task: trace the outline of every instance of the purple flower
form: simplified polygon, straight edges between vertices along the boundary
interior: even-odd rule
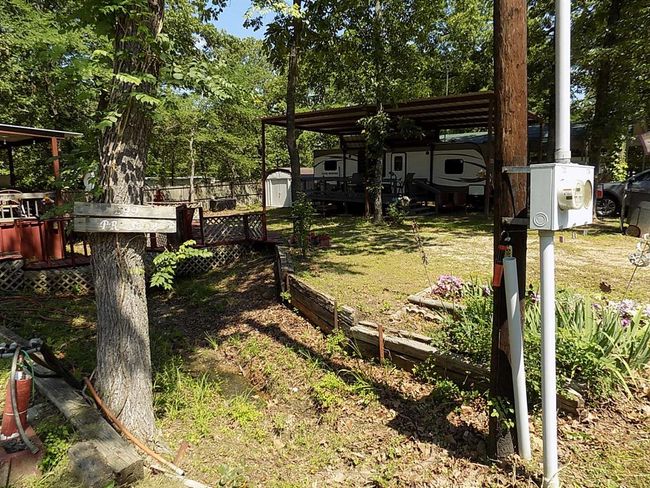
[[[534,291],[531,286],[527,291],[527,295],[530,300],[532,304],[536,304],[540,302],[541,298],[540,294]]]
[[[487,297],[493,296],[492,295],[492,289],[487,285],[483,285],[481,288],[482,296]]]
[[[452,275],[443,275],[438,278],[436,283],[431,290],[432,294],[437,295],[443,298],[459,298],[462,296],[463,284],[462,280]]]

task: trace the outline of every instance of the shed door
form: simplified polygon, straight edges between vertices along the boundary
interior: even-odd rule
[[[289,196],[290,198],[289,187],[289,179],[282,179],[280,180],[269,180],[271,184],[271,206],[276,207],[289,207],[290,205]]]

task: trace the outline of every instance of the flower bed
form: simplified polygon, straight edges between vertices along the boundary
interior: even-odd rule
[[[592,400],[606,398],[616,391],[629,389],[650,361],[650,305],[644,305],[631,300],[596,302],[583,296],[560,291],[556,297],[557,319],[557,367],[558,381],[561,386],[580,385],[585,395]],[[446,275],[440,277],[430,290],[431,298],[461,305],[442,313],[442,325],[431,331],[433,342],[440,349],[468,357],[475,364],[488,367],[490,360],[492,320],[492,291],[490,287],[463,281],[456,277]],[[533,290],[529,290],[526,297],[525,316],[525,357],[529,392],[534,397],[540,397],[541,318],[539,296]]]

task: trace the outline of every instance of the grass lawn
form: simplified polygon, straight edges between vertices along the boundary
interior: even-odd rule
[[[165,442],[174,452],[184,439],[192,446],[182,465],[190,477],[213,486],[238,487],[370,486],[387,487],[415,486],[466,487],[503,486],[535,487],[540,483],[541,427],[537,416],[532,421],[534,461],[525,465],[515,460],[495,465],[484,456],[487,421],[485,398],[478,392],[462,392],[447,382],[424,384],[409,373],[363,360],[344,348],[341,336],[325,336],[295,313],[275,301],[271,261],[263,258],[228,269],[180,282],[174,293],[152,293],[149,303],[155,382],[156,417]],[[596,410],[582,418],[560,418],[560,456],[565,486],[646,486],[650,476],[648,415],[649,399],[639,398]],[[25,337],[37,335],[45,339],[78,377],[91,373],[94,364],[95,314],[93,298],[39,300],[38,308],[1,298],[4,322]],[[59,416],[35,427],[45,434],[50,472],[21,486],[41,487],[78,486],[67,472],[65,451],[76,438]],[[174,487],[171,481],[160,476],[146,478],[137,488]]]
[[[427,287],[429,278],[434,282],[440,275],[451,274],[462,278],[486,283],[491,280],[492,266],[492,224],[481,215],[455,216],[444,215],[409,218],[401,227],[375,226],[360,217],[346,216],[318,218],[314,226],[314,232],[329,234],[332,238],[332,248],[315,250],[304,260],[296,256],[294,263],[300,275],[320,290],[332,295],[341,303],[353,306],[372,319],[382,321],[404,306],[408,296]],[[626,295],[625,291],[634,269],[627,256],[634,251],[637,240],[618,234],[616,222],[610,221],[599,225],[590,226],[584,235],[582,230],[557,233],[556,248],[557,287],[608,300],[620,300],[624,297],[650,303],[650,268],[639,268]],[[535,289],[539,289],[539,243],[537,233],[528,232],[528,281]],[[290,236],[291,228],[287,210],[271,210],[268,215],[269,229]],[[425,268],[411,228],[411,222],[417,222],[429,264]],[[603,294],[599,284],[604,281],[611,285],[611,293]],[[564,242],[559,242],[559,236],[563,237]]]
[[[275,300],[272,264],[268,258],[259,258],[225,270],[179,282],[173,293],[152,293],[149,300],[157,421],[165,441],[174,452],[185,439],[192,445],[182,465],[190,477],[213,486],[232,487],[378,487],[433,486],[439,487],[540,486],[541,427],[537,416],[532,421],[534,461],[524,466],[515,459],[497,465],[484,455],[488,421],[485,399],[479,392],[462,392],[446,381],[430,384],[418,381],[409,373],[361,359],[345,348],[340,335],[325,337],[314,327]],[[649,479],[650,399],[645,393],[634,400],[621,400],[577,418],[560,418],[560,457],[564,486],[646,486]],[[0,322],[27,337],[37,335],[46,339],[77,376],[88,375],[94,367],[95,313],[93,298],[37,299],[39,307],[0,297],[3,313]],[[78,487],[67,472],[65,450],[75,439],[75,434],[36,424],[43,433],[52,433],[46,440],[52,468],[43,478],[22,485],[43,488]],[[175,485],[165,478],[149,477],[136,488],[171,487]]]

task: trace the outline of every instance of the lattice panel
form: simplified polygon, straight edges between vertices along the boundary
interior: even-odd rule
[[[6,261],[0,261],[0,291],[5,292],[11,292],[16,291],[22,288],[24,280],[23,264],[23,260],[10,260]]]
[[[250,239],[257,240],[264,240],[264,223],[262,214],[249,214],[248,217],[249,229],[249,233]]]
[[[46,294],[86,294],[92,292],[94,286],[92,274],[90,266],[82,266],[80,267],[43,270],[32,270],[24,272],[24,285],[23,290],[29,293]]]
[[[165,248],[168,243],[168,238],[167,234],[161,233],[153,234],[153,240],[152,238],[152,234],[146,234],[146,248]]]
[[[180,263],[176,273],[180,276],[189,276],[208,272],[218,268],[222,268],[239,260],[251,250],[247,245],[237,244],[233,245],[216,246],[209,249],[214,255],[207,258],[192,258]]]
[[[205,217],[203,221],[203,228],[205,244],[209,244],[235,241],[240,241],[246,239],[243,218],[241,215]]]

